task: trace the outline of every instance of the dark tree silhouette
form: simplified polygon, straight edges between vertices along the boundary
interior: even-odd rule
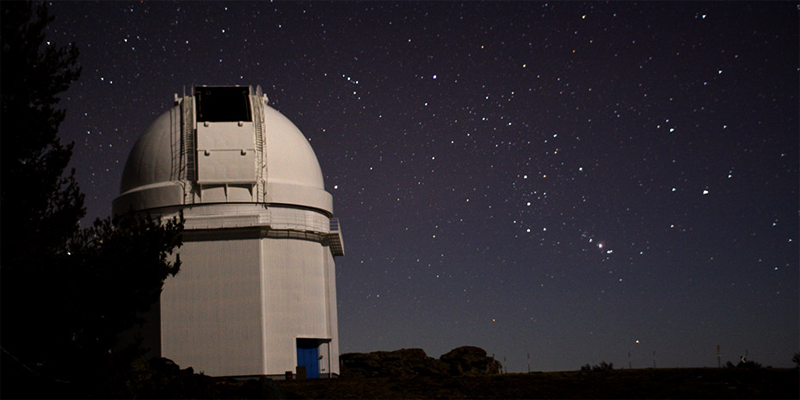
[[[109,219],[96,220],[93,227],[80,231],[69,243],[65,273],[72,276],[64,279],[76,281],[74,288],[66,289],[69,301],[62,313],[68,315],[72,326],[70,339],[82,354],[101,356],[116,345],[116,335],[142,321],[140,315],[149,310],[150,306],[158,301],[164,278],[177,274],[180,264],[179,257],[171,258],[172,250],[181,245],[182,220],[176,218],[165,222],[128,213],[114,218],[113,225]]]
[[[52,19],[44,2],[35,11],[29,2],[2,2],[1,36],[2,52],[0,67],[0,92],[2,96],[0,126],[2,137],[1,156],[0,207],[3,219],[2,228],[3,238],[0,257],[3,267],[25,260],[34,260],[45,254],[61,251],[66,242],[78,227],[79,220],[84,216],[83,195],[80,191],[73,170],[65,177],[64,173],[71,157],[73,144],[63,145],[56,134],[65,116],[65,111],[57,109],[58,97],[80,74],[80,68],[76,66],[78,51],[75,46],[58,48],[45,42],[44,28]]]
[[[181,245],[182,217],[165,222],[131,214],[96,221],[92,227],[80,229],[80,219],[86,214],[74,170],[67,172],[73,144],[62,145],[57,134],[66,112],[57,108],[58,97],[81,73],[77,65],[78,49],[74,46],[56,47],[45,42],[45,27],[52,20],[45,2],[35,7],[31,2],[4,1],[0,3],[2,55],[1,72],[2,114],[0,118],[0,166],[0,211],[2,215],[2,235],[0,239],[0,299],[2,362],[2,397],[103,396],[113,393],[113,389],[101,386],[119,373],[111,366],[129,364],[138,351],[120,351],[116,348],[118,335],[141,321],[137,318],[158,300],[165,279],[178,272],[180,261],[172,251]],[[66,389],[57,382],[84,382],[87,378],[92,384]]]
[[[76,66],[77,47],[56,48],[45,43],[44,28],[52,19],[43,3],[34,10],[30,2],[1,2],[0,38],[2,53],[0,65],[0,92],[2,99],[0,122],[0,164],[0,209],[2,213],[2,234],[0,244],[0,265],[2,273],[2,337],[2,348],[23,359],[38,363],[40,349],[24,344],[45,339],[46,333],[26,315],[40,308],[41,303],[48,295],[44,277],[58,264],[57,257],[65,250],[67,242],[78,228],[79,221],[85,214],[82,195],[78,187],[73,170],[68,176],[64,174],[72,153],[72,145],[61,145],[57,132],[66,112],[56,109],[58,94],[66,90],[69,84],[78,78],[80,71]]]

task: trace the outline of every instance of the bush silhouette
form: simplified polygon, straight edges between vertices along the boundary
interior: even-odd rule
[[[595,364],[594,366],[590,366],[588,363],[582,366],[580,370],[583,371],[598,371],[613,370],[613,363],[606,363],[606,362],[602,360],[600,364]]]
[[[762,365],[760,363],[753,361],[749,361],[743,360],[745,361],[740,361],[736,364],[734,365],[731,361],[727,361],[725,365],[726,368],[762,368]]]

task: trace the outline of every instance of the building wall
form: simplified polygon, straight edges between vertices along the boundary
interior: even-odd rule
[[[264,373],[262,326],[261,300],[261,272],[259,267],[260,247],[258,238],[226,240],[223,233],[218,240],[186,241],[180,251],[182,265],[179,273],[165,282],[161,298],[161,354],[184,367],[193,366],[196,371],[215,376],[255,375]]]
[[[329,349],[329,353],[322,355],[327,358],[330,354],[330,364],[326,359],[321,361],[321,366],[327,367],[330,366],[329,370],[321,371],[322,373],[340,375],[338,328],[338,318],[336,284],[336,272],[334,258],[330,251],[326,247],[325,256],[326,279],[327,285],[327,292],[326,296],[330,299],[327,304],[328,306],[329,324],[331,335],[333,340],[325,346]],[[321,347],[320,353],[323,352]]]
[[[160,303],[160,354],[185,367],[191,367],[212,376],[249,376],[260,375],[283,376],[286,371],[297,371],[297,339],[310,339],[318,343],[320,376],[339,375],[339,358],[334,255],[329,247],[323,246],[321,236],[329,231],[329,218],[318,212],[293,208],[256,206],[249,204],[227,204],[185,208],[186,229],[183,246],[178,250],[182,263],[180,274],[166,280]],[[165,209],[165,216],[172,215]]]
[[[331,324],[331,315],[329,305],[331,300],[328,257],[331,251],[317,242],[293,239],[264,238],[260,243],[264,256],[262,260],[262,282],[264,289],[264,308],[266,357],[265,361],[267,374],[274,375],[283,374],[287,371],[294,371],[297,364],[296,342],[298,338],[328,341],[335,338],[336,333]],[[320,346],[321,364],[328,371],[328,350],[326,346]],[[335,356],[338,368],[338,352]]]

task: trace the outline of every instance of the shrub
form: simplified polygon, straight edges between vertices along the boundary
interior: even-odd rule
[[[593,370],[598,371],[613,370],[613,363],[606,363],[605,361],[601,361],[601,363],[592,367]]]
[[[595,364],[594,366],[590,366],[588,363],[582,366],[580,370],[583,371],[600,371],[613,370],[613,363],[606,363],[606,362],[602,360],[600,364]]]
[[[730,361],[726,361],[725,368],[762,368],[761,364],[754,361],[740,361],[736,364],[734,364]]]

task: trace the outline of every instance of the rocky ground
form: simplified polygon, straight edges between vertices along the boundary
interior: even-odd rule
[[[357,353],[343,354],[341,358],[341,378],[277,382],[281,396],[288,398],[321,399],[402,399],[471,398],[504,399],[557,398],[800,398],[800,369],[744,368],[723,368],[612,370],[609,363],[606,368],[589,368],[579,371],[555,372],[540,372],[525,374],[501,374],[501,365],[480,348],[465,346],[454,349],[437,359],[427,356],[422,349],[404,349],[387,352]]]
[[[333,379],[273,380],[265,378],[246,380],[215,378],[196,373],[191,367],[181,368],[169,359],[159,358],[137,360],[128,368],[109,375],[115,379],[111,381],[94,379],[74,382],[57,381],[35,373],[8,358],[3,358],[0,398],[184,398],[247,399],[412,399],[463,398],[508,399],[548,398],[556,399],[605,398],[732,398],[800,399],[800,369],[759,368],[755,364],[747,368],[690,368],[623,370],[586,368],[587,370],[559,372],[537,372],[525,374],[500,374],[500,364],[479,347],[458,347],[437,359],[428,356],[420,349],[406,349],[384,352],[342,354],[341,359],[341,376]]]
[[[732,399],[737,398],[764,399],[800,399],[800,372],[796,369],[681,368],[669,369],[547,372],[480,376],[435,377],[428,376],[383,378],[348,378],[295,381],[283,381],[278,383],[284,398],[327,399],[431,399],[443,398],[462,399],[466,398],[509,399],[551,398],[555,399],[616,398]]]

